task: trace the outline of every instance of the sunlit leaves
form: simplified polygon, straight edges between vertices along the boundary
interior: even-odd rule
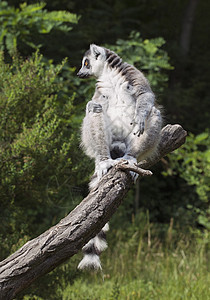
[[[34,37],[39,35],[46,34],[50,33],[54,29],[62,31],[67,32],[72,29],[72,24],[77,23],[78,19],[76,15],[66,11],[58,11],[48,12],[45,8],[44,10],[46,4],[44,2],[28,5],[26,3],[20,4],[20,8],[16,8],[9,6],[5,0],[0,3],[0,48],[3,50],[7,49],[11,56],[18,48],[20,43],[22,47],[22,43],[32,48],[36,49],[41,47],[42,45],[35,41]]]
[[[186,181],[189,185],[194,186],[197,194],[200,200],[199,206],[188,206],[188,208],[196,212],[198,216],[198,222],[204,226],[210,229],[210,224],[209,219],[210,211],[208,208],[208,203],[210,195],[210,188],[209,184],[210,180],[210,141],[209,130],[196,136],[192,134],[189,135],[185,144],[180,148],[175,151],[169,155],[170,164],[168,168],[164,173],[164,175],[178,175]]]
[[[174,68],[169,64],[169,58],[167,52],[162,49],[162,48],[165,43],[164,39],[160,37],[153,39],[142,39],[139,32],[132,32],[128,40],[118,39],[115,46],[108,46],[122,57],[126,61],[131,64],[136,66],[139,69],[143,71],[150,82],[154,90],[158,92],[158,94],[162,91],[168,79],[168,74],[165,72]]]

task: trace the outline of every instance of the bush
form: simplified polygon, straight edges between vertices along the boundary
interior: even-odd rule
[[[209,223],[210,210],[208,202],[210,195],[210,188],[209,184],[210,180],[210,165],[209,167],[210,159],[210,141],[209,132],[207,131],[196,136],[192,134],[188,136],[185,144],[180,148],[175,151],[169,155],[169,164],[167,170],[162,174],[173,176],[178,176],[185,180],[190,187],[194,189],[197,195],[193,201],[185,202],[185,209],[189,211],[191,215],[194,215],[198,224],[210,229],[210,221]]]
[[[61,213],[62,216],[78,203],[81,193],[76,187],[79,183],[83,181],[89,172],[85,166],[85,160],[81,152],[77,150],[79,146],[78,123],[74,114],[74,89],[71,90],[71,97],[61,90],[65,91],[63,78],[57,78],[65,62],[60,65],[55,66],[51,63],[43,62],[42,56],[36,53],[30,59],[24,60],[15,56],[11,65],[5,64],[2,53],[0,53],[0,78],[0,133],[1,137],[0,150],[1,183],[0,190],[1,208],[0,213],[2,221],[0,227],[2,248],[1,259],[13,251],[28,239],[40,233],[58,219]],[[83,176],[81,177],[80,168],[81,167]],[[74,72],[69,69],[69,73]]]
[[[51,33],[54,29],[62,32],[69,32],[72,28],[72,24],[77,23],[78,17],[74,14],[70,13],[66,11],[57,11],[49,12],[43,8],[47,5],[44,2],[28,5],[25,3],[20,4],[20,8],[16,8],[8,5],[7,1],[0,1],[0,42],[1,50],[7,50],[11,56],[18,50],[22,53],[26,53],[26,49],[30,48],[35,49],[39,48],[44,45],[46,45],[46,39],[43,39],[42,36]]]
[[[148,79],[153,89],[158,96],[162,93],[164,88],[168,80],[168,75],[166,71],[174,69],[169,62],[169,58],[167,52],[163,48],[165,41],[162,37],[151,39],[142,39],[139,32],[132,32],[127,40],[117,39],[116,45],[107,47],[111,49],[117,53],[126,61],[131,64],[136,66],[139,69],[143,71],[145,75]]]

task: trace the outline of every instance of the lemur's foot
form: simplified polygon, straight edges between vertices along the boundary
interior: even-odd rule
[[[91,180],[89,184],[89,187],[90,191],[96,188],[97,187],[100,180],[108,171],[109,169],[118,163],[118,161],[111,159],[108,159],[101,161],[98,163],[97,163],[94,174],[92,176]]]
[[[105,159],[107,160],[100,161],[97,165],[95,171],[95,172],[97,175],[98,181],[107,173],[110,168],[117,164],[118,161],[111,159]]]
[[[123,158],[118,159],[118,161],[123,160],[127,160],[129,164],[134,165],[138,164],[137,163],[137,159],[134,157],[130,155],[127,155],[127,154],[122,157]],[[130,175],[131,175],[134,182],[135,184],[137,180],[139,175],[136,173],[132,171],[130,171]]]

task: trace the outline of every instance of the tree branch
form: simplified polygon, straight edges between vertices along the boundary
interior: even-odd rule
[[[119,164],[112,168],[101,180],[98,188],[92,191],[78,206],[56,225],[51,228],[36,238],[27,242],[25,245],[9,257],[0,263],[0,299],[8,300],[12,299],[20,292],[41,276],[49,272],[66,260],[75,254],[93,237],[97,234],[114,213],[122,201],[132,184],[131,176],[127,176],[126,171],[128,169],[137,172],[140,176],[147,175],[151,175],[151,171],[146,171],[138,168],[143,168],[148,168],[156,163],[163,156],[179,147],[185,142],[186,132],[180,125],[168,125],[161,131],[161,139],[159,153],[152,159],[139,164],[138,167],[132,167],[125,164]]]

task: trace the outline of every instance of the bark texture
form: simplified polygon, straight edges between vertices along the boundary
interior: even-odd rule
[[[163,156],[179,147],[185,142],[186,132],[180,125],[168,125],[162,129],[161,140],[159,154],[150,161],[145,161],[139,165],[140,168],[131,167],[125,162],[114,167],[103,177],[98,188],[92,191],[78,206],[56,225],[51,228],[36,238],[27,242],[25,245],[9,257],[0,263],[0,299],[5,300],[13,299],[17,294],[23,290],[39,277],[52,270],[57,266],[68,259],[75,254],[93,237],[97,234],[114,213],[132,184],[131,178],[128,174],[129,170],[136,171],[142,176],[152,175],[150,171],[141,170],[151,166],[157,162]]]

